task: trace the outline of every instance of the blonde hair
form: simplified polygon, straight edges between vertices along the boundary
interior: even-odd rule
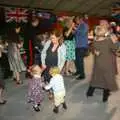
[[[42,72],[41,68],[37,65],[34,65],[30,67],[30,71],[32,75],[40,75]]]
[[[70,28],[73,22],[73,18],[72,17],[70,18],[71,17],[67,18],[64,20],[65,24],[65,28],[66,27]]]
[[[56,74],[60,74],[60,69],[57,67],[52,67],[49,72],[51,74],[49,75],[55,76]]]
[[[105,36],[105,33],[108,32],[108,29],[101,26],[97,26],[95,30],[96,37],[97,36]]]

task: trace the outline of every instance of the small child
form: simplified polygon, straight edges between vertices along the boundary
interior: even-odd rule
[[[52,88],[54,96],[54,104],[55,106],[53,110],[54,113],[58,113],[59,111],[59,107],[62,103],[64,109],[67,109],[67,106],[65,102],[65,93],[66,93],[64,84],[64,80],[62,75],[60,75],[60,71],[58,67],[54,67],[50,69],[50,74],[52,77],[49,84],[45,86],[45,89],[48,90]]]
[[[33,104],[33,108],[36,112],[40,111],[39,105],[40,105],[43,100],[43,93],[44,93],[43,89],[43,85],[41,77],[41,72],[42,72],[41,68],[37,65],[33,65],[30,69],[31,76],[32,76],[30,80],[29,81],[28,88],[29,86],[28,91],[28,102]]]

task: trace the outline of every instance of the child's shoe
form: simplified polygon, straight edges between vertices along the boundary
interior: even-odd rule
[[[49,90],[48,96],[49,100],[53,101],[54,97],[53,93],[50,91]]]
[[[64,109],[67,109],[67,106],[65,102],[62,104]]]
[[[42,104],[38,103],[37,105],[40,106]]]
[[[34,111],[39,112],[40,110],[41,109],[37,106],[33,106]]]
[[[53,110],[53,112],[57,114],[59,111],[58,107],[55,106]]]

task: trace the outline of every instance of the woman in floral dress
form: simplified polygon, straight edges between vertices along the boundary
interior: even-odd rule
[[[75,41],[74,36],[72,32],[74,24],[72,19],[68,19],[67,24],[66,22],[66,26],[63,31],[64,39],[65,42],[64,42],[66,46],[66,60],[65,71],[66,75],[70,75],[68,74],[75,72],[73,66],[74,66],[75,54]]]

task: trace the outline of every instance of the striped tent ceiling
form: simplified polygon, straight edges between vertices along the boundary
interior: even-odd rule
[[[61,12],[66,12],[76,14],[87,14],[91,16],[109,16],[111,13],[111,8],[113,3],[115,2],[119,2],[119,0],[0,0],[0,5],[3,6],[10,6],[21,7],[38,8],[46,10],[56,12],[54,13]]]

